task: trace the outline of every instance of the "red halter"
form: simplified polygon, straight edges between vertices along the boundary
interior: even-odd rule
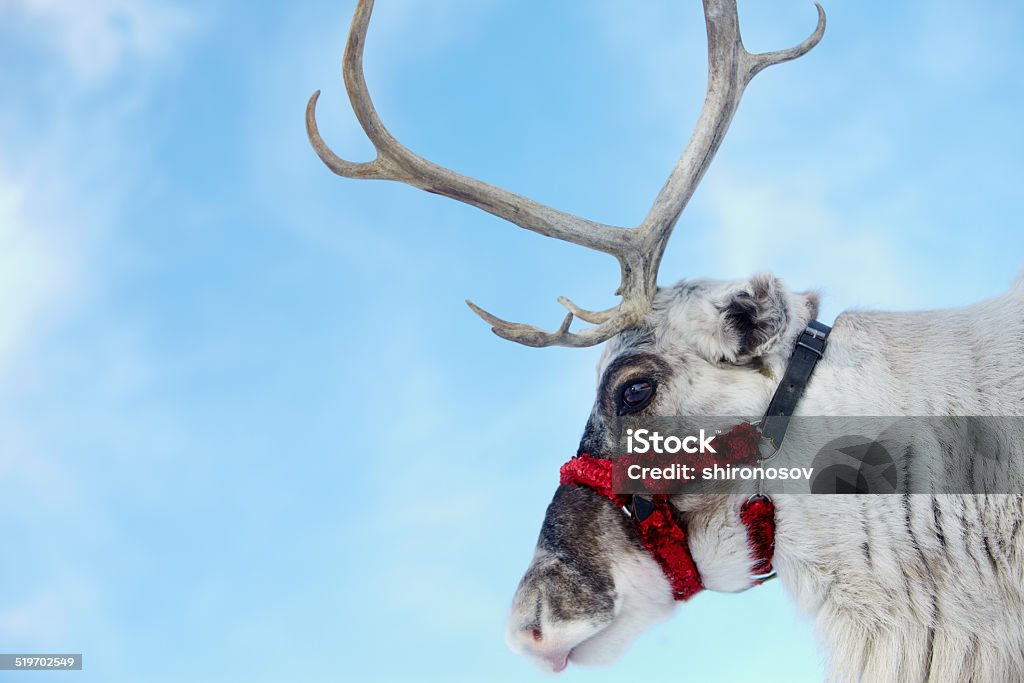
[[[653,494],[645,514],[637,514],[633,496],[614,492],[622,489],[615,485],[624,470],[625,459],[604,459],[581,453],[565,463],[560,470],[560,484],[585,486],[610,499],[619,507],[628,508],[634,503],[631,510],[637,534],[643,545],[661,566],[672,587],[676,600],[686,600],[705,588],[690,552],[685,522],[671,502],[670,494],[658,493]],[[741,507],[740,517],[746,527],[751,554],[755,561],[751,585],[761,584],[772,571],[775,527],[774,506],[769,497],[758,495],[747,500]],[[760,457],[757,446],[762,437],[756,427],[744,422],[730,431],[713,437],[715,456],[699,456],[704,460],[695,464],[701,467],[719,464],[741,465],[756,462]],[[638,462],[629,456],[629,463]]]

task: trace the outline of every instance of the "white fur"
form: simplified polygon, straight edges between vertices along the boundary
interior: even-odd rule
[[[638,553],[614,557],[612,568],[617,594],[614,619],[610,625],[573,648],[571,661],[586,666],[598,666],[609,665],[621,658],[636,637],[653,625],[670,617],[676,606],[669,583],[660,567],[649,555]]]
[[[1021,496],[996,495],[828,496],[776,496],[777,524],[775,566],[782,581],[803,612],[815,618],[819,635],[829,655],[831,681],[1024,681],[1024,536],[1020,531],[1024,508]],[[962,309],[921,313],[844,313],[836,322],[826,353],[798,409],[798,415],[1024,415],[1024,288],[1019,283],[1008,294]],[[749,553],[734,506],[709,511],[711,522],[693,525],[692,551],[710,587],[735,591]],[[730,399],[711,387],[692,386],[691,394],[713,396],[739,414],[766,407],[765,394],[739,383]],[[682,330],[698,336],[696,347],[712,345],[715,337],[672,310],[672,343],[678,344]],[[1013,434],[1016,480],[1004,490],[1020,489],[1024,434]],[[943,523],[943,541],[938,541],[933,501]],[[769,362],[777,376],[783,369],[781,353]],[[861,547],[870,542],[870,563]],[[985,536],[996,557],[989,560]],[[758,396],[759,405],[750,405],[750,396]]]

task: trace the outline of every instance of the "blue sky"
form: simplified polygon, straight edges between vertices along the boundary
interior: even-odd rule
[[[508,318],[555,326],[559,293],[593,309],[610,305],[618,268],[606,257],[526,233],[468,207],[392,184],[341,180],[325,170],[306,144],[301,115],[310,92],[321,87],[320,130],[349,159],[371,153],[347,107],[339,77],[340,53],[353,2],[175,4],[153,0],[0,0],[0,539],[0,651],[83,651],[88,681],[531,681],[543,677],[504,648],[504,613],[529,556],[561,462],[574,452],[592,397],[597,350],[525,349],[493,337],[462,303],[466,296]],[[1020,202],[1024,10],[1009,3],[976,11],[961,2],[826,2],[830,22],[823,43],[805,59],[764,72],[751,85],[718,158],[679,225],[662,267],[662,282],[698,275],[732,277],[772,269],[793,287],[822,289],[826,321],[845,308],[902,309],[962,305],[1003,291],[1024,266]],[[366,53],[367,78],[385,122],[409,147],[428,158],[590,218],[625,225],[639,221],[688,138],[704,92],[704,27],[696,2],[586,0],[558,3],[379,0]],[[570,681],[672,675],[694,681],[815,681],[822,671],[810,626],[795,615],[777,583],[738,596],[700,595],[640,641],[615,669],[568,671]],[[776,49],[799,41],[814,25],[811,1],[740,2],[742,30],[752,50]],[[752,623],[760,624],[739,655],[732,637]]]

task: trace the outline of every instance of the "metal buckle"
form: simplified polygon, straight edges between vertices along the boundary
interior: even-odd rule
[[[639,523],[645,520],[655,511],[656,507],[654,503],[644,498],[641,495],[635,494],[631,497],[630,506],[630,513],[634,520]]]
[[[760,461],[763,463],[772,459],[780,452],[781,448],[778,444],[776,444],[773,438],[762,435],[761,445],[759,444],[758,449],[760,456]],[[762,447],[767,445],[767,449]]]
[[[823,356],[824,346],[819,349],[811,346],[807,344],[801,339],[796,345],[804,348],[814,353],[820,358]]]
[[[758,446],[758,450],[760,455],[760,461],[763,462],[770,460],[780,451],[780,446],[770,437],[765,435],[762,429],[767,418],[761,418],[750,423],[752,427],[758,430],[761,436],[761,442]],[[761,446],[766,444],[772,451],[768,452]]]
[[[744,505],[745,505],[756,499],[763,499],[767,501],[771,502],[771,497],[767,494],[759,491],[752,494],[744,501]]]
[[[826,340],[827,334],[813,327],[809,326],[805,328],[804,333],[809,334],[816,339],[821,340]]]
[[[804,348],[816,354],[820,359],[823,355],[825,349],[827,345],[827,334],[812,327],[808,326],[801,335],[796,345]],[[820,349],[810,345],[803,338],[808,335],[812,340],[820,342]]]

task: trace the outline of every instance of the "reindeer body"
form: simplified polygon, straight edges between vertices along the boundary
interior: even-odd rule
[[[1024,681],[1024,497],[1017,495],[896,494],[884,495],[777,495],[775,567],[782,582],[803,613],[813,618],[829,656],[831,681]],[[899,416],[1021,415],[1024,411],[1024,378],[1017,358],[1024,347],[1024,283],[1004,295],[963,309],[908,313],[845,312],[837,319],[827,348],[796,415]],[[580,449],[609,453],[607,386],[632,380],[630,365],[640,358],[640,375],[651,376],[649,355],[665,365],[658,380],[661,398],[646,409],[653,415],[757,414],[767,407],[796,334],[817,311],[814,295],[790,295],[774,277],[757,276],[748,282],[687,281],[659,293],[647,325],[613,340],[601,362],[602,385]],[[631,540],[627,521],[613,521],[614,506],[559,492],[548,515],[596,520],[605,536],[599,544],[567,541],[568,523],[542,531],[538,552],[514,600],[508,638],[514,650],[557,664],[563,652],[579,663],[605,663],[622,652],[628,638],[672,613],[670,590],[659,570]],[[738,508],[754,488],[733,494],[678,495],[673,502],[687,515],[691,553],[708,589],[731,592],[749,589],[753,561]],[[607,595],[611,611],[562,620],[551,604],[571,605],[581,579],[571,585],[552,579],[558,565],[601,567],[616,580]],[[1004,420],[1008,433],[998,435],[1010,450],[1001,491],[1024,489],[1024,420]],[[947,481],[945,473],[974,458],[971,441],[940,434],[947,461],[933,484],[939,490]],[[799,432],[790,436],[779,455],[779,466],[807,465]],[[521,636],[525,622],[532,628],[530,641]],[[585,594],[600,593],[583,581]],[[915,491],[932,485],[918,479]]]
[[[1021,681],[1024,673],[1024,497],[1011,495],[905,495],[869,496],[777,496],[776,566],[781,580],[802,611],[815,617],[820,636],[829,652],[833,681]],[[837,319],[828,350],[802,402],[801,413],[812,415],[1020,416],[1024,411],[1024,379],[1019,358],[1024,350],[1024,287],[1019,283],[1006,295],[961,309],[916,313],[845,313]],[[1024,432],[1004,434],[1013,456],[1005,490],[1020,490],[1024,467]],[[970,446],[943,436],[952,459],[974,459]],[[1000,423],[1010,430],[1024,423],[1008,419]]]

